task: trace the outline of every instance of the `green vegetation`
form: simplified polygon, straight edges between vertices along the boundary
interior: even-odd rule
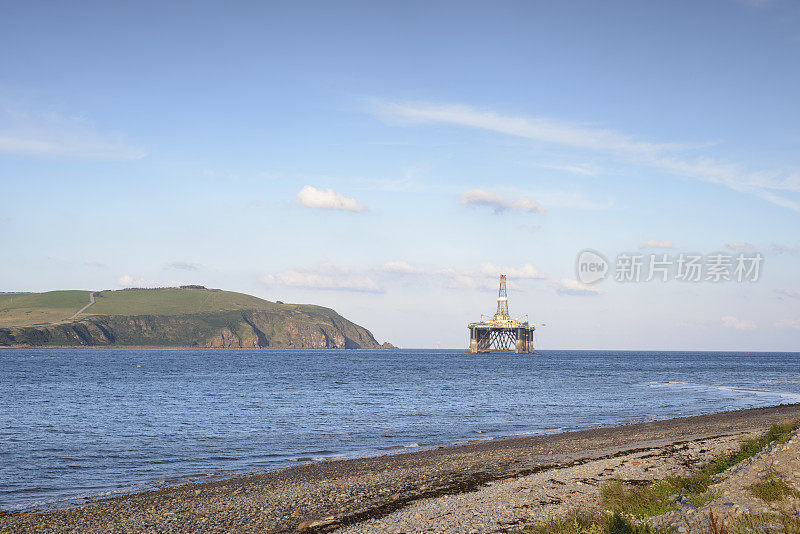
[[[657,480],[646,486],[629,486],[617,479],[601,487],[601,498],[604,506],[617,513],[628,514],[639,517],[646,517],[660,515],[676,508],[674,501],[669,500],[669,497],[675,495],[680,489],[677,485],[667,480]]]
[[[603,505],[612,515],[595,514],[577,511],[563,519],[553,520],[545,524],[528,526],[523,530],[527,534],[605,534],[609,533],[638,534],[670,532],[666,529],[655,529],[644,522],[645,518],[660,515],[677,508],[677,500],[689,501],[695,507],[701,506],[718,496],[708,487],[714,482],[714,477],[734,465],[755,455],[771,442],[784,443],[800,428],[800,421],[792,423],[774,424],[764,435],[742,442],[738,450],[728,454],[719,455],[688,476],[655,480],[645,485],[631,485],[617,479],[601,487],[601,500]],[[786,513],[778,514],[746,514],[737,518],[728,525],[709,514],[708,531],[713,534],[761,533],[778,532],[800,534],[800,518]],[[775,475],[771,475],[751,487],[753,494],[767,502],[783,499],[786,494],[800,498],[800,494]]]
[[[670,477],[664,480],[656,480],[646,486],[630,486],[617,479],[601,488],[601,497],[605,507],[617,513],[628,514],[639,517],[657,516],[677,508],[676,500],[680,499],[690,502],[694,507],[701,506],[716,497],[708,488],[713,482],[715,476],[742,461],[755,455],[771,442],[785,443],[800,426],[800,422],[775,424],[762,436],[744,441],[738,450],[729,454],[724,454],[715,458],[690,475],[682,477]]]
[[[617,514],[610,516],[600,514],[574,513],[566,518],[558,520],[553,520],[545,524],[528,526],[522,531],[526,534],[659,534],[669,532],[665,529],[655,529],[643,523],[633,521],[621,515]]]
[[[0,327],[23,326],[28,326],[54,323],[66,320],[89,302],[91,292],[79,290],[66,290],[41,293],[0,293]]]
[[[0,345],[61,346],[154,346],[177,347],[253,348],[393,348],[379,345],[369,331],[347,320],[331,309],[313,305],[279,304],[241,293],[206,289],[198,286],[189,288],[138,289],[95,292],[95,302],[73,320],[67,320],[89,302],[90,291],[68,291],[37,294],[0,294]]]
[[[763,513],[743,514],[733,519],[729,519],[727,523],[721,519],[714,517],[710,512],[708,523],[708,533],[713,534],[775,534],[779,533],[786,534],[800,534],[800,517],[788,514],[784,511],[777,514]]]
[[[767,433],[759,437],[747,440],[742,443],[739,450],[728,455],[723,455],[715,459],[703,466],[702,471],[705,475],[712,476],[722,472],[742,461],[755,455],[762,450],[765,446],[774,441],[778,443],[786,443],[800,426],[800,421],[796,422],[780,424],[773,424]]]
[[[96,292],[96,303],[85,311],[85,315],[176,315],[219,312],[239,310],[276,310],[280,305],[247,294],[218,290],[204,290],[169,288],[167,289],[144,289]]]
[[[752,494],[766,502],[770,502],[782,500],[785,496],[800,497],[800,492],[788,486],[784,479],[775,473],[771,473],[761,479],[761,481],[750,486],[750,490]]]

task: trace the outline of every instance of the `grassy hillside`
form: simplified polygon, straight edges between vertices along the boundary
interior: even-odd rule
[[[41,293],[0,293],[0,327],[23,326],[29,326],[55,323],[66,320],[87,304],[90,299],[90,292],[81,290],[66,290]]]
[[[368,330],[347,320],[331,309],[312,305],[276,303],[241,293],[207,289],[164,288],[93,292],[95,302],[74,318],[70,318],[90,302],[91,293],[87,291],[65,291],[35,294],[0,294],[0,345],[53,346],[170,346],[232,348],[394,348],[389,344],[379,345]]]
[[[247,294],[218,290],[201,290],[171,288],[167,289],[145,289],[95,292],[96,303],[87,309],[81,316],[96,315],[175,315],[242,310],[275,310],[279,305]]]

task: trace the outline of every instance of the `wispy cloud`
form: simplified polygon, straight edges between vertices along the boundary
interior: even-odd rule
[[[389,261],[377,267],[376,270],[389,273],[410,274],[424,274],[425,270],[419,267],[414,266],[405,261],[399,260],[397,261]]]
[[[557,163],[536,163],[535,165],[541,168],[550,169],[583,176],[595,176],[600,174],[601,170],[597,165],[590,163],[569,164]]]
[[[788,197],[787,193],[800,193],[800,171],[794,170],[747,171],[741,165],[706,157],[689,157],[684,152],[709,146],[647,141],[615,130],[572,123],[548,118],[504,115],[467,106],[413,102],[397,102],[375,101],[367,109],[371,113],[400,122],[449,124],[491,131],[543,143],[606,154],[628,163],[652,168],[674,175],[722,185],[741,192],[748,193],[780,206],[800,211],[800,202]]]
[[[496,280],[500,274],[504,274],[513,279],[544,279],[547,277],[531,264],[527,263],[519,267],[505,266],[500,266],[490,263],[482,263],[479,270],[480,274],[492,277]]]
[[[545,280],[546,276],[529,263],[518,266],[500,266],[489,263],[482,263],[477,269],[469,270],[448,267],[427,269],[403,260],[394,260],[375,266],[356,269],[329,264],[324,264],[311,267],[298,267],[263,276],[260,280],[267,285],[277,285],[315,289],[331,289],[362,292],[372,292],[381,293],[385,291],[384,285],[391,285],[394,281],[406,286],[410,283],[419,284],[435,281],[450,289],[471,289],[497,291],[499,274],[506,274],[509,278],[509,284],[521,291],[525,288],[520,284],[527,280]]]
[[[683,145],[672,143],[654,143],[640,140],[613,130],[597,128],[540,117],[514,117],[460,105],[445,105],[411,102],[376,102],[371,107],[371,111],[386,117],[413,122],[444,123],[489,130],[500,133],[558,145],[615,153],[656,155],[665,151],[693,148],[693,145]]]
[[[445,275],[445,287],[452,289],[476,289],[488,291],[489,290],[497,290],[499,286],[497,279],[466,273],[459,272],[445,273],[443,270],[440,274]]]
[[[731,315],[720,318],[724,327],[729,328],[746,331],[752,331],[757,329],[757,325],[751,320],[743,320]]]
[[[800,247],[793,247],[776,243],[772,243],[772,251],[777,254],[786,254],[795,255],[800,253]]]
[[[187,262],[178,261],[173,261],[168,264],[167,267],[174,269],[191,271],[195,271],[199,268],[199,264]]]
[[[309,185],[305,185],[296,196],[297,202],[306,207],[314,209],[337,210],[356,212],[363,212],[369,208],[361,204],[352,198],[349,198],[329,188],[324,190],[315,188]]]
[[[776,291],[778,292],[778,293],[785,296],[796,299],[800,299],[800,290],[790,289],[781,289]]]
[[[552,280],[547,283],[555,289],[558,294],[573,296],[596,296],[602,294],[601,290],[593,286],[588,285],[576,280],[568,278],[560,278],[562,279]]]
[[[461,270],[448,267],[431,270],[430,274],[439,277],[444,278],[446,287],[453,289],[465,289],[498,290],[500,274],[506,274],[510,279],[509,284],[514,284],[522,280],[543,280],[547,277],[530,263],[518,267],[508,266],[500,266],[490,263],[482,263],[477,270]],[[519,285],[517,289],[523,289]]]
[[[674,242],[670,240],[648,240],[638,244],[638,249],[674,249]]]
[[[800,319],[785,319],[787,320],[782,320],[775,323],[774,326],[779,327],[786,327],[798,330],[800,330]]]
[[[354,271],[350,268],[327,264],[311,268],[294,268],[263,276],[260,281],[270,286],[276,285],[310,289],[333,290],[356,292],[383,293],[384,289],[368,275]]]
[[[506,198],[496,193],[480,189],[473,189],[464,192],[461,197],[461,204],[468,205],[491,207],[497,214],[507,210],[518,210],[536,213],[546,213],[545,209],[541,207],[539,203],[527,197],[521,196],[515,199]]]
[[[750,243],[740,242],[729,242],[725,243],[725,247],[731,250],[739,252],[750,253],[759,252],[756,246]]]
[[[0,152],[22,155],[97,159],[108,160],[133,160],[143,158],[147,153],[143,150],[109,134],[101,134],[88,120],[54,114],[32,114],[10,109],[1,109],[0,114]]]

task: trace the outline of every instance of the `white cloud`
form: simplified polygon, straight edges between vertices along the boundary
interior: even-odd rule
[[[385,288],[373,279],[369,274],[399,275],[406,279],[404,283],[414,280],[421,282],[425,280],[439,279],[445,287],[453,289],[472,289],[497,291],[500,273],[509,276],[509,287],[517,291],[524,291],[521,281],[547,278],[530,263],[517,267],[505,266],[501,267],[488,263],[481,264],[478,270],[457,270],[449,267],[429,270],[411,264],[402,260],[394,260],[376,266],[359,269],[354,269],[328,264],[310,268],[294,268],[263,276],[260,280],[267,285],[277,285],[315,289],[331,289],[383,293]],[[386,282],[391,280],[380,278]]]
[[[786,296],[793,298],[800,299],[800,290],[782,289],[777,291],[779,292],[779,293]]]
[[[380,293],[385,291],[375,281],[365,274],[353,272],[348,268],[327,264],[314,268],[295,268],[272,274],[268,274],[262,277],[261,281],[268,285],[276,285],[312,289],[335,290],[362,292]]]
[[[405,261],[389,261],[377,267],[377,270],[389,273],[412,274],[421,274],[425,273],[425,270],[421,268],[413,266]]]
[[[547,277],[539,271],[532,264],[527,263],[520,267],[516,267],[504,266],[500,267],[490,263],[483,263],[480,267],[480,273],[487,276],[490,276],[496,279],[502,274],[504,274],[513,279],[544,279]]]
[[[297,194],[296,199],[300,204],[306,207],[316,209],[339,210],[355,212],[361,212],[369,209],[352,198],[345,197],[329,188],[324,190],[318,189],[306,184]]]
[[[199,265],[194,263],[177,261],[173,261],[168,264],[168,267],[175,269],[184,270],[194,271],[198,269]]]
[[[144,150],[108,136],[99,134],[91,123],[82,119],[54,114],[30,114],[6,108],[0,111],[0,152],[33,156],[67,157],[110,160],[133,160],[142,158],[147,154]]]
[[[477,270],[472,271],[455,269],[450,267],[428,270],[412,265],[404,261],[391,261],[374,268],[374,270],[388,273],[399,274],[422,275],[443,278],[445,287],[453,289],[464,289],[497,290],[499,282],[499,274],[506,274],[510,280],[509,284],[514,284],[519,280],[547,279],[545,275],[529,263],[523,265],[519,267],[499,266],[489,263],[482,263]]]
[[[751,331],[758,329],[756,325],[752,320],[742,320],[730,315],[721,318],[724,327],[738,329],[736,330]]]
[[[744,243],[730,242],[725,244],[726,248],[731,250],[741,252],[750,253],[759,252],[756,246],[750,243]]]
[[[566,278],[562,278],[559,280],[552,280],[547,283],[555,289],[558,294],[576,296],[596,296],[602,294],[602,291],[595,287],[583,283],[577,280]]]
[[[605,128],[600,128],[540,117],[509,116],[465,106],[404,102],[375,102],[368,111],[387,118],[408,122],[448,124],[487,130],[549,144],[597,152],[613,156],[626,163],[649,167],[675,175],[722,185],[741,192],[748,193],[780,206],[800,211],[800,203],[786,196],[787,192],[800,193],[800,174],[797,170],[747,171],[739,165],[706,157],[674,156],[676,152],[703,148],[709,145],[692,145],[673,143],[659,143],[641,140],[633,136]]]
[[[782,320],[775,323],[775,327],[786,327],[798,330],[800,330],[800,319],[789,319],[785,320]]]
[[[638,248],[641,249],[673,249],[674,245],[673,241],[669,240],[649,240],[639,243]]]
[[[491,290],[496,291],[499,287],[499,278],[495,279],[463,273],[456,273],[447,276],[447,277],[445,286],[451,289],[468,289]]]
[[[434,270],[429,273],[444,278],[446,287],[453,289],[462,289],[497,290],[499,286],[499,276],[505,273],[508,277],[509,288],[518,291],[525,291],[521,285],[517,285],[518,281],[523,280],[546,279],[546,276],[539,271],[531,264],[525,264],[519,267],[499,266],[489,263],[482,263],[477,271],[458,270],[448,267]]]
[[[546,213],[546,210],[539,205],[539,203],[523,196],[513,199],[506,198],[496,193],[480,189],[473,189],[463,192],[461,199],[461,204],[468,205],[474,205],[490,207],[497,213],[507,210],[516,209],[536,213]]]

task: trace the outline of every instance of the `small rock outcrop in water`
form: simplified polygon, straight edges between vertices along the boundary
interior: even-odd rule
[[[217,307],[234,307],[239,309],[205,310],[194,313],[136,313],[124,314],[114,313],[79,316],[76,320],[44,325],[15,326],[0,328],[0,345],[11,346],[150,346],[177,347],[228,348],[342,349],[396,349],[389,343],[378,343],[370,331],[344,318],[332,309],[310,305],[279,305],[250,296],[215,290],[205,290],[214,297],[228,298],[224,305],[216,304]],[[160,298],[158,305],[165,308],[173,303],[175,295],[166,292],[203,292],[202,286],[159,290],[141,290],[145,299]],[[95,292],[101,307],[103,297],[120,298],[119,292]],[[143,306],[140,299],[135,305]],[[251,306],[262,309],[245,309]]]

